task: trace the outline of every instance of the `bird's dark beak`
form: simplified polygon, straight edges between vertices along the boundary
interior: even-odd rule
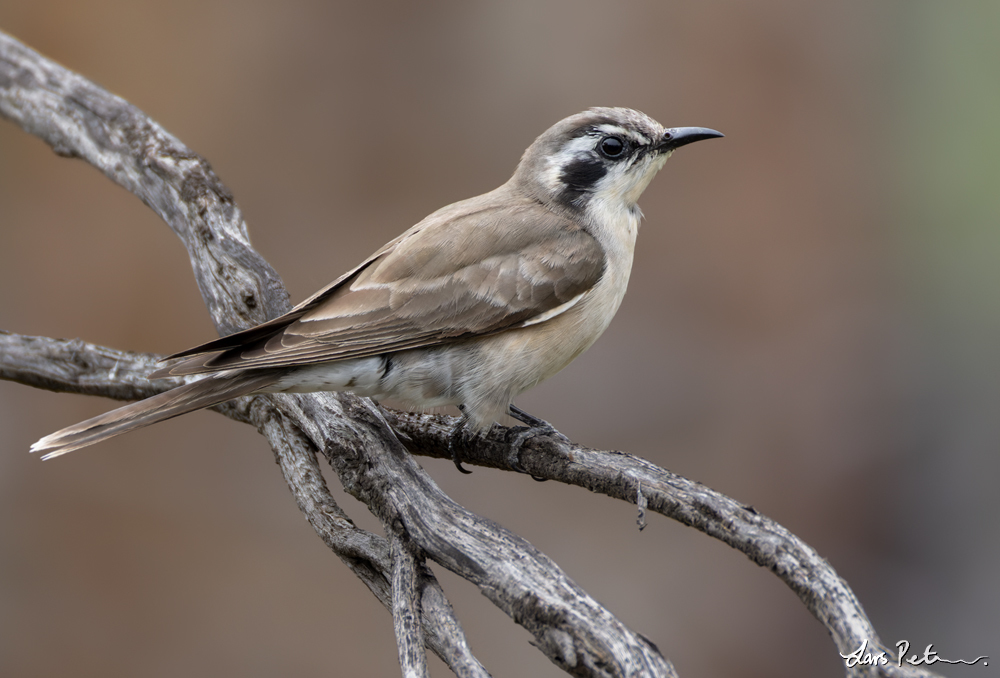
[[[708,128],[700,127],[679,127],[675,128],[670,128],[665,130],[660,142],[656,147],[659,151],[663,152],[672,151],[680,147],[700,140],[724,137],[722,133]]]

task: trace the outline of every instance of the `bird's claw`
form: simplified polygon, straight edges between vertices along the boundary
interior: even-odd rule
[[[473,473],[462,465],[461,451],[468,445],[470,436],[464,424],[464,419],[455,428],[450,435],[448,445],[452,460],[458,470],[465,475]]]
[[[509,467],[520,473],[528,473],[523,467],[520,461],[520,453],[525,442],[532,438],[540,436],[552,436],[569,443],[568,438],[546,421],[529,414],[514,405],[510,405],[509,410],[511,416],[527,425],[508,428],[505,438],[508,446],[507,461]],[[547,479],[531,475],[534,480],[541,482]]]
[[[532,475],[521,465],[520,454],[524,444],[532,438],[540,436],[552,436],[569,443],[569,439],[544,420],[529,414],[511,404],[508,411],[512,417],[526,425],[509,427],[504,435],[507,448],[506,460],[508,467],[520,473],[528,474],[535,480],[540,482],[547,479]],[[464,417],[455,427],[449,437],[448,447],[453,463],[462,474],[471,474],[472,472],[463,466],[461,452],[477,434],[469,432]],[[460,410],[464,411],[464,407],[460,406]]]

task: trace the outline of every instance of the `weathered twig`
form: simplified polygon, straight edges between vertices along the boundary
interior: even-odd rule
[[[54,391],[102,396],[119,400],[135,400],[147,398],[181,383],[179,379],[150,381],[146,377],[161,357],[153,354],[117,350],[88,343],[78,339],[69,340],[20,335],[0,330],[0,379],[17,382],[30,386]]]
[[[248,397],[216,408],[231,417],[255,425],[269,441],[297,503],[319,535],[395,615],[404,673],[424,675],[420,637],[460,675],[488,675],[472,654],[440,586],[415,555],[420,552],[476,583],[491,600],[534,634],[539,647],[557,664],[577,675],[674,675],[671,667],[651,644],[630,630],[577,586],[551,561],[519,537],[453,503],[411,459],[402,443],[414,453],[445,457],[454,418],[393,412],[347,394]],[[163,217],[187,247],[199,286],[218,330],[224,334],[262,321],[288,309],[287,295],[276,274],[250,246],[239,208],[205,161],[129,104],[0,33],[0,113],[46,141],[61,155],[83,158],[136,195]],[[781,526],[724,496],[625,453],[598,452],[553,439],[534,439],[520,461],[528,472],[647,506],[728,543],[782,578],[829,630],[842,654],[855,650],[863,639],[874,652],[885,649],[850,589],[814,551]],[[0,377],[39,387],[125,399],[145,397],[172,384],[143,381],[157,356],[116,351],[79,342],[1,334]],[[329,494],[316,463],[315,451],[323,451],[347,490],[367,504],[388,529],[391,542],[355,527]],[[508,469],[499,430],[466,451],[467,462]],[[929,676],[929,671],[892,664],[848,668],[848,675]]]
[[[392,610],[400,662],[404,678],[427,678],[428,672],[421,625],[419,621],[421,607],[420,582],[417,559],[400,534],[390,533],[390,540],[393,565],[392,587],[393,597]]]

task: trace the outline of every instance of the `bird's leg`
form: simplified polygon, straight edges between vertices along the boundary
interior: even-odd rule
[[[506,439],[508,446],[508,455],[507,460],[510,467],[519,472],[527,473],[520,464],[520,454],[523,444],[531,438],[543,435],[552,435],[569,443],[569,438],[562,434],[546,421],[529,414],[512,404],[509,407],[509,412],[512,417],[527,425],[508,428]],[[545,479],[532,476],[536,480],[540,481]]]
[[[467,419],[465,415],[465,409],[464,405],[458,405],[459,408],[462,413],[462,418],[449,437],[449,449],[454,464],[461,473],[468,474],[473,473],[462,466],[461,451],[470,441],[475,435],[469,433],[467,426]]]

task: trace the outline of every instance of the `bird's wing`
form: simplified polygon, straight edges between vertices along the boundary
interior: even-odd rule
[[[223,370],[292,366],[376,355],[387,352],[446,343],[544,322],[571,307],[596,285],[604,271],[604,252],[595,239],[575,222],[529,201],[461,210],[445,208],[384,247],[357,268],[278,319],[177,355],[194,356],[150,376],[191,374]]]

